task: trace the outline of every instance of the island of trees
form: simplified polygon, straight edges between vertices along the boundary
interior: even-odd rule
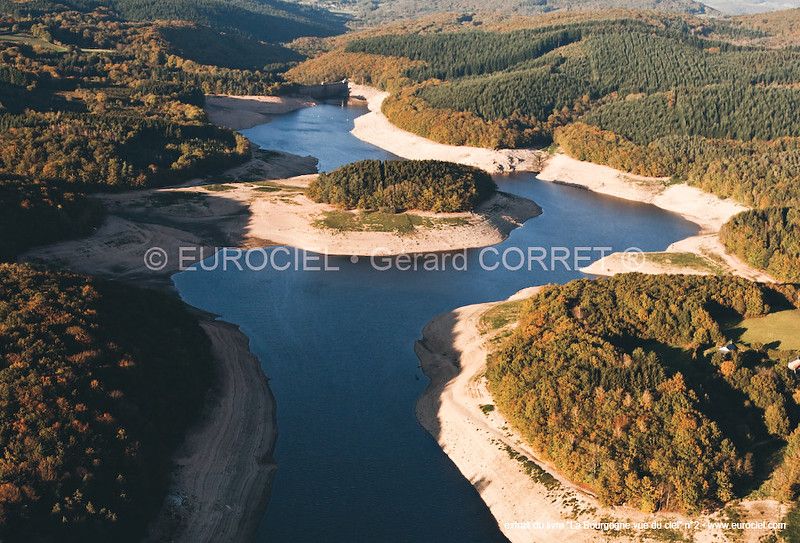
[[[343,166],[331,172],[320,174],[309,186],[307,194],[316,201],[334,204],[349,209],[357,208],[398,212],[409,210],[440,212],[458,212],[471,210],[494,194],[496,186],[488,173],[477,168],[448,162],[431,160],[392,160],[388,161],[364,160]]]
[[[795,113],[800,105],[800,37],[794,28],[800,17],[800,9],[772,16],[767,24],[757,17],[718,19],[626,11],[553,15],[510,21],[480,21],[477,17],[457,18],[415,27],[408,25],[361,32],[335,42],[337,48],[288,71],[288,77],[308,83],[327,75],[343,76],[390,90],[382,110],[394,125],[443,143],[489,147],[546,146],[554,142],[569,155],[642,175],[671,177],[757,208],[800,206],[800,128]],[[785,262],[800,259],[796,244],[772,243],[765,246]],[[753,262],[741,244],[728,244],[731,251]],[[751,223],[772,213],[749,217]],[[762,231],[779,223],[758,226]]]
[[[293,89],[280,74],[303,56],[277,43],[303,34],[330,35],[341,28],[342,18],[318,10],[275,1],[219,0],[154,2],[131,0],[57,2],[0,0],[0,377],[0,538],[4,541],[141,541],[147,524],[160,507],[168,486],[172,453],[203,404],[214,374],[209,341],[188,309],[171,295],[74,274],[8,263],[33,246],[89,233],[103,221],[104,207],[92,195],[98,192],[150,188],[176,183],[239,164],[251,156],[248,140],[236,133],[209,124],[202,108],[205,93],[273,94]]]
[[[516,329],[488,359],[487,379],[497,406],[541,456],[574,481],[591,489],[605,504],[627,504],[646,511],[667,510],[694,512],[724,503],[761,485],[763,491],[781,500],[796,499],[800,483],[796,462],[800,415],[800,389],[796,376],[785,366],[797,353],[771,349],[761,345],[740,345],[740,350],[725,354],[716,348],[729,342],[729,325],[743,318],[764,315],[777,310],[796,307],[800,292],[794,287],[771,287],[728,277],[654,276],[627,274],[604,280],[581,280],[547,288],[524,304]],[[789,441],[791,451],[775,469],[767,451],[776,450]]]

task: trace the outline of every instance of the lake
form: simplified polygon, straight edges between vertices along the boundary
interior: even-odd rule
[[[545,272],[539,264],[514,271],[501,267],[489,270],[505,251],[513,268],[529,248],[597,248],[662,250],[675,241],[696,233],[695,225],[655,207],[602,196],[584,190],[536,180],[531,173],[495,178],[501,190],[535,200],[543,209],[543,215],[530,220],[491,252],[467,251],[466,270],[423,271],[377,270],[367,258],[355,263],[341,256],[329,260],[339,271],[200,271],[179,273],[172,279],[184,300],[241,327],[270,380],[277,404],[278,437],[275,456],[278,467],[269,504],[256,541],[270,542],[482,542],[505,541],[487,507],[415,418],[415,402],[427,384],[412,346],[426,323],[435,315],[463,305],[502,299],[525,287],[584,277],[552,261]],[[354,138],[349,132],[354,118],[366,112],[365,108],[321,105],[282,116],[270,123],[243,131],[253,142],[265,148],[319,157],[322,171],[359,159],[392,157],[389,153]]]

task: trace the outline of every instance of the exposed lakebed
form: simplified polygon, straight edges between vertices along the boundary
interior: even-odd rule
[[[358,541],[461,542],[505,540],[480,496],[415,419],[415,403],[427,383],[413,349],[424,325],[435,315],[463,305],[502,299],[525,287],[583,277],[581,272],[565,269],[574,265],[574,247],[585,248],[581,253],[595,260],[605,248],[620,251],[630,247],[656,251],[697,232],[696,225],[649,205],[628,202],[561,185],[537,181],[530,173],[495,178],[501,190],[535,200],[545,210],[491,249],[467,251],[463,262],[439,257],[439,271],[399,270],[396,265],[364,258],[354,264],[347,256],[327,259],[337,271],[217,270],[184,272],[172,278],[184,300],[242,328],[268,376],[277,404],[278,438],[275,457],[278,466],[269,503],[257,540],[275,542],[348,542]],[[319,157],[321,171],[364,158],[391,159],[391,154],[354,138],[349,132],[354,118],[367,109],[325,104],[284,115],[266,124],[242,132],[263,148]],[[498,265],[503,254],[514,269],[531,247],[547,252],[544,271],[538,261],[515,271]],[[566,263],[550,259],[552,248],[564,247],[571,253]]]

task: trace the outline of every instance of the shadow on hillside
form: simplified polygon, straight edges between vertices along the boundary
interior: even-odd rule
[[[420,361],[420,367],[430,381],[425,391],[418,401],[417,408],[418,419],[428,432],[438,441],[442,428],[438,414],[441,407],[441,397],[447,383],[458,374],[457,360],[461,354],[452,345],[444,340],[451,337],[455,334],[456,320],[455,314],[449,312],[438,316],[426,325],[423,331],[422,338],[415,342],[415,351]]]
[[[246,203],[199,189],[131,191],[99,197],[108,213],[103,223],[90,236],[37,248],[22,255],[20,260],[103,277],[156,287],[171,287],[171,275],[203,259],[213,256],[217,248],[264,246],[271,244],[266,240],[255,240],[247,237],[247,226],[252,213]]]

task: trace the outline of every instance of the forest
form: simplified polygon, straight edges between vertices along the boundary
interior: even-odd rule
[[[3,364],[0,368],[0,474],[0,538],[6,541],[139,541],[146,522],[159,506],[166,488],[171,453],[202,404],[212,376],[209,340],[180,301],[158,293],[66,273],[37,271],[27,266],[0,264],[0,343]]]
[[[667,177],[682,180],[723,197],[731,197],[745,204],[758,207],[796,205],[800,200],[800,186],[796,181],[800,175],[800,139],[793,137],[765,140],[740,141],[700,137],[678,136],[662,137],[642,147],[613,132],[579,122],[555,130],[555,141],[564,152],[577,159],[588,160],[640,175]]]
[[[125,21],[182,20],[209,26],[219,31],[234,33],[270,43],[286,42],[301,36],[329,36],[344,32],[346,18],[328,11],[279,0],[171,0],[167,2],[158,2],[147,0],[30,0],[23,2],[12,0],[0,0],[0,12],[18,17],[36,17],[57,12],[72,11],[89,12],[94,10],[111,9]]]
[[[288,71],[287,77],[309,83],[330,74],[381,87],[392,93],[383,103],[383,114],[399,127],[442,143],[493,148],[545,147],[553,143],[570,156],[641,175],[667,177],[766,211],[747,216],[748,231],[761,232],[789,226],[780,222],[755,224],[779,215],[782,208],[800,206],[800,127],[796,113],[800,108],[800,43],[796,30],[800,9],[763,19],[755,16],[715,21],[687,16],[609,12],[606,16],[550,15],[507,23],[464,20],[461,26],[439,22],[439,29],[365,31],[336,42],[335,48]],[[754,265],[765,266],[780,279],[792,278],[800,252],[791,232],[776,232],[770,241],[759,235],[746,247],[742,223],[728,228],[728,250]]]
[[[33,180],[0,173],[0,209],[4,210],[0,216],[0,261],[9,261],[30,247],[85,235],[102,222],[104,210],[101,204],[79,192],[74,192],[62,184]]]
[[[491,196],[496,190],[496,186],[490,175],[480,169],[448,162],[429,160],[396,160],[390,161],[362,160],[319,175],[309,186],[307,193],[309,197],[318,202],[330,203],[349,209],[353,208],[397,212],[415,210],[438,212],[458,212],[471,210]]]
[[[169,53],[195,62],[202,65],[211,65],[220,67],[244,70],[264,70],[270,72],[278,72],[304,58],[300,54],[282,45],[262,42],[235,34],[225,35],[203,25],[174,23],[167,25],[159,25],[158,30],[166,42]]]
[[[711,30],[691,25],[691,21],[666,17],[657,22],[629,18],[590,20],[504,32],[500,31],[465,30],[445,33],[379,35],[353,39],[344,45],[343,52],[402,58],[424,64],[401,68],[400,76],[407,78],[414,91],[403,93],[405,103],[417,98],[414,109],[420,112],[420,123],[411,116],[388,116],[404,128],[446,143],[457,143],[427,131],[426,116],[435,115],[445,121],[452,110],[473,114],[485,124],[513,117],[517,122],[505,127],[501,141],[527,147],[552,138],[553,128],[579,119],[602,127],[615,121],[619,125],[643,111],[637,141],[667,134],[698,134],[698,123],[724,120],[713,136],[731,139],[773,139],[777,134],[764,131],[763,115],[778,116],[778,135],[794,134],[791,121],[781,124],[781,119],[789,117],[796,100],[796,89],[766,88],[770,85],[790,85],[800,80],[800,52],[735,45],[720,38],[741,40],[742,30],[723,25]],[[525,137],[524,131],[534,129],[535,139]],[[667,110],[669,123],[659,118]],[[749,107],[736,109],[743,99]],[[700,33],[713,34],[715,38],[700,37]],[[653,126],[647,123],[654,118],[660,121]],[[294,72],[303,73],[303,65]]]
[[[796,353],[772,350],[760,345],[743,346],[729,357],[715,349],[726,341],[726,324],[739,318],[757,316],[796,306],[799,299],[796,287],[772,287],[729,277],[658,276],[627,274],[604,280],[580,280],[548,288],[525,302],[515,331],[489,356],[487,379],[497,406],[542,457],[571,479],[593,490],[605,504],[627,504],[648,512],[663,510],[694,512],[729,501],[763,482],[765,454],[753,454],[754,447],[770,442],[777,446],[790,441],[795,449],[800,411],[800,384],[785,365]],[[780,499],[796,499],[800,481],[791,451],[779,466],[771,483]]]
[[[157,187],[207,175],[249,160],[250,143],[240,134],[210,125],[203,110],[205,93],[273,94],[293,89],[281,73],[302,56],[280,45],[262,42],[245,31],[227,36],[201,23],[130,21],[167,15],[156,2],[119,2],[124,14],[94,0],[9,2],[0,0],[0,257],[0,262],[13,261],[30,247],[89,234],[104,221],[104,208],[92,193]],[[0,539],[4,541],[56,541],[73,542],[140,541],[149,520],[158,512],[167,490],[174,450],[201,409],[214,376],[209,341],[186,306],[171,295],[69,273],[0,263]],[[188,2],[174,15],[195,13],[199,21],[224,4],[235,11],[213,21],[220,25],[236,24],[236,13],[254,23],[281,18],[272,39],[292,39],[289,28],[329,33],[322,27],[297,23],[310,10],[290,7],[291,17],[267,13],[270,2],[237,2]]]
[[[742,141],[769,140],[800,134],[800,122],[794,112],[800,107],[800,91],[790,88],[771,88],[759,89],[752,87],[725,84],[699,89],[675,90],[662,94],[653,94],[642,98],[613,101],[596,108],[583,117],[582,121],[616,133],[639,145],[645,145],[655,140],[672,135],[695,136]]]
[[[250,143],[240,134],[208,124],[203,109],[204,93],[271,94],[290,87],[278,73],[299,57],[278,46],[263,44],[248,56],[236,54],[237,49],[253,41],[241,36],[229,41],[212,29],[180,23],[130,23],[104,8],[91,11],[57,11],[34,17],[0,19],[0,198],[13,206],[0,224],[5,259],[36,244],[81,234],[98,223],[100,214],[84,195],[90,192],[163,186],[234,166],[250,158]],[[187,36],[187,29],[200,32],[206,48],[198,48]],[[184,48],[191,48],[191,59],[180,56]],[[238,66],[231,60],[220,62],[227,57],[238,58]]]
[[[787,282],[800,283],[800,207],[774,207],[747,211],[736,216],[723,226],[719,236],[728,251],[741,256],[751,265],[765,270],[774,277]]]
[[[416,0],[310,0],[312,5],[353,13],[355,19],[352,23],[359,28],[363,25],[383,25],[401,20],[421,18],[424,20],[443,13],[471,14],[477,12],[486,12],[487,4],[481,0],[430,0],[423,2]],[[717,12],[708,6],[693,0],[494,0],[491,5],[492,9],[506,18],[510,13],[517,17],[532,16],[555,12],[564,13],[580,10],[595,11],[619,8],[628,8],[646,10],[659,10],[665,12],[703,14],[713,14]]]

